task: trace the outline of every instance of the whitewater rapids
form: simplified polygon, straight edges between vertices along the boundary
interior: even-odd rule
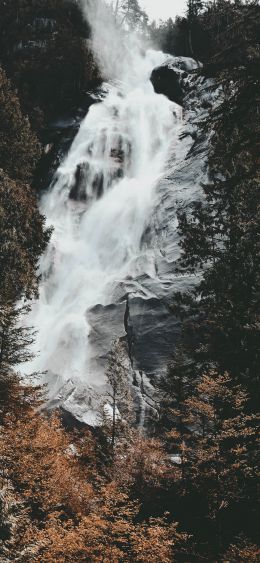
[[[153,68],[161,64],[165,57],[161,52],[148,51],[135,60],[135,72],[106,86],[107,92],[102,102],[92,105],[81,125],[68,154],[57,171],[49,190],[41,197],[40,210],[53,230],[49,246],[40,263],[41,280],[39,299],[33,305],[30,322],[36,328],[35,359],[30,365],[30,371],[46,372],[45,379],[51,388],[58,387],[70,380],[97,387],[104,385],[104,373],[93,371],[93,351],[89,340],[90,328],[87,313],[98,304],[105,305],[112,303],[116,286],[143,273],[155,276],[153,261],[149,259],[152,250],[142,239],[158,200],[157,186],[161,178],[166,172],[169,159],[173,157],[182,115],[181,108],[163,96],[156,94],[149,79]],[[115,335],[111,332],[111,344]]]

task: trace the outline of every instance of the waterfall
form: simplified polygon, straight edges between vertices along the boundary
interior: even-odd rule
[[[51,385],[57,378],[60,383],[71,379],[89,384],[102,385],[102,377],[97,378],[90,365],[92,355],[89,333],[88,311],[98,304],[107,305],[111,302],[116,286],[148,267],[152,267],[146,256],[151,250],[141,241],[157,200],[157,186],[166,169],[169,156],[173,153],[179,124],[181,119],[181,108],[164,97],[155,93],[149,78],[152,70],[163,58],[161,53],[147,51],[134,61],[136,68],[141,65],[141,72],[135,73],[132,79],[128,76],[126,81],[115,81],[107,85],[107,92],[103,101],[92,106],[82,123],[69,152],[59,168],[48,191],[41,198],[40,207],[47,220],[47,225],[53,227],[52,237],[47,250],[40,263],[41,282],[39,299],[33,306],[30,321],[39,332],[34,346],[37,353],[33,366],[35,370],[46,371],[48,381]]]
[[[91,106],[83,121],[68,153],[56,172],[49,188],[41,197],[40,210],[46,218],[47,225],[53,228],[51,239],[39,265],[41,277],[38,300],[34,302],[27,322],[37,330],[34,348],[35,358],[25,369],[25,373],[39,372],[43,374],[42,381],[47,383],[52,401],[62,402],[68,410],[82,412],[76,415],[83,420],[92,419],[84,414],[92,409],[92,392],[98,395],[104,391],[106,354],[116,336],[113,324],[104,318],[107,341],[97,349],[94,341],[103,338],[93,320],[93,312],[117,304],[122,312],[121,335],[125,332],[124,313],[129,295],[146,297],[152,294],[141,282],[142,276],[157,279],[156,251],[146,234],[152,227],[154,213],[160,202],[159,186],[174,158],[182,116],[181,108],[164,96],[156,94],[150,79],[153,69],[163,63],[167,57],[163,53],[145,48],[134,34],[126,34],[118,29],[105,4],[86,3],[92,29],[92,46],[101,69],[107,81],[103,88],[103,98]]]

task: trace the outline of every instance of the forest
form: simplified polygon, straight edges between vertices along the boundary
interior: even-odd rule
[[[134,30],[155,48],[177,57],[189,57],[202,62],[193,74],[214,80],[223,91],[221,102],[198,127],[211,133],[208,182],[202,186],[203,198],[177,210],[180,257],[176,266],[180,275],[196,275],[200,281],[192,289],[173,293],[171,297],[171,314],[180,320],[181,332],[166,373],[157,379],[158,411],[148,429],[137,424],[124,356],[126,343],[116,338],[107,359],[106,370],[108,412],[102,409],[100,426],[93,428],[65,415],[63,409],[46,409],[47,388],[35,372],[24,380],[20,366],[32,361],[35,329],[24,322],[38,294],[41,281],[38,264],[51,239],[52,231],[38,205],[41,192],[39,179],[48,162],[45,147],[49,123],[58,115],[87,102],[86,92],[98,87],[105,80],[91,47],[92,32],[77,0],[0,0],[0,215],[1,220],[0,283],[0,563],[19,562],[189,563],[196,562],[220,563],[255,562],[260,560],[258,520],[259,436],[259,162],[259,37],[260,9],[257,1],[223,0],[206,1],[188,0],[185,16],[158,22],[151,22],[136,0],[114,3],[114,16],[120,26],[126,26],[126,35]]]

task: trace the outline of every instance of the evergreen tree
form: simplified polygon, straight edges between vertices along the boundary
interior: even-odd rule
[[[38,278],[37,269],[38,259],[46,247],[50,234],[50,230],[44,230],[44,219],[38,210],[36,198],[29,186],[25,185],[18,181],[11,180],[4,172],[0,170],[0,207],[1,229],[0,240],[1,244],[0,255],[0,304],[3,305],[13,303],[23,295],[29,298],[37,293]]]
[[[187,13],[187,20],[188,42],[189,52],[190,56],[194,58],[196,55],[194,50],[193,41],[193,34],[194,28],[196,25],[198,17],[198,15],[203,6],[203,2],[200,0],[188,0]]]
[[[28,118],[23,115],[21,109],[19,100],[15,91],[2,68],[0,66],[0,168],[3,168],[10,178],[18,179],[24,182],[31,182],[33,173],[41,154],[41,150],[39,142],[36,136],[31,129]]]
[[[175,296],[175,310],[188,319],[184,324],[184,331],[194,333],[193,358],[206,369],[211,365],[217,366],[222,372],[226,370],[240,382],[247,386],[253,399],[255,394],[259,369],[259,357],[257,341],[259,333],[258,314],[259,264],[258,242],[259,232],[259,181],[257,167],[257,89],[257,72],[259,55],[251,47],[260,13],[256,8],[236,7],[236,18],[240,12],[240,25],[248,26],[247,45],[245,49],[245,67],[234,67],[230,72],[230,61],[222,58],[219,80],[224,87],[225,95],[224,101],[212,116],[210,124],[215,130],[209,161],[211,182],[203,187],[205,196],[204,201],[193,203],[188,211],[179,213],[179,230],[181,237],[182,256],[180,262],[180,270],[200,271],[203,276],[202,280],[191,294]],[[247,13],[255,14],[255,24],[247,20]]]
[[[222,550],[225,538],[225,524],[233,513],[251,503],[251,495],[256,492],[257,482],[257,424],[255,416],[246,414],[248,398],[243,389],[239,386],[234,387],[231,378],[226,374],[221,376],[212,372],[202,377],[194,396],[187,400],[186,404],[190,422],[195,429],[194,443],[190,452],[192,463],[191,481],[196,490],[207,499],[208,513],[214,524],[216,546],[218,551]],[[246,521],[242,522],[242,526],[246,525]]]
[[[152,40],[154,44],[160,48],[163,52],[171,54],[175,56],[184,56],[188,55],[187,46],[186,36],[187,20],[184,18],[176,18],[175,22],[170,18],[166,21],[160,21],[158,25],[155,21],[149,26],[149,32]]]
[[[130,421],[133,420],[133,402],[131,396],[128,375],[128,371],[125,365],[124,355],[124,349],[120,341],[116,340],[113,344],[112,348],[109,354],[107,372],[106,370],[106,375],[108,386],[105,403],[103,409],[103,431],[108,432],[108,438],[112,448],[114,450],[118,438],[128,431]]]
[[[117,24],[121,26],[127,25],[131,30],[144,29],[147,25],[148,17],[145,12],[141,9],[139,4],[137,0],[114,0],[112,3],[112,7]]]
[[[187,471],[187,461],[186,456],[187,450],[192,442],[192,431],[189,425],[189,419],[187,418],[186,401],[193,393],[196,382],[196,369],[194,361],[188,356],[184,346],[180,345],[176,349],[173,358],[168,367],[167,375],[161,378],[158,385],[160,394],[160,404],[159,419],[157,427],[160,435],[162,435],[166,441],[166,446],[169,453],[175,457],[180,470],[179,475],[181,483],[181,487],[183,490]],[[178,472],[176,468],[176,479]]]
[[[0,373],[1,379],[8,375],[12,369],[19,364],[29,361],[32,357],[30,351],[30,347],[33,341],[33,335],[30,328],[22,327],[21,322],[22,315],[26,314],[28,311],[28,307],[20,308],[5,304],[0,311]]]
[[[24,410],[27,414],[27,409],[39,407],[43,400],[43,389],[35,385],[21,384],[19,371],[23,363],[31,362],[33,356],[31,349],[35,334],[31,327],[26,326],[25,321],[25,317],[28,313],[30,309],[30,305],[18,306],[10,302],[0,304],[0,386],[1,390],[0,397],[0,425],[4,424],[4,421],[12,418],[17,421]]]
[[[254,415],[247,415],[248,396],[240,386],[234,387],[231,377],[226,374],[220,375],[211,370],[207,375],[203,375],[200,381],[195,387],[193,393],[187,398],[179,403],[175,409],[175,419],[178,423],[173,422],[172,430],[167,433],[167,438],[175,451],[181,458],[180,473],[176,469],[173,473],[173,483],[181,484],[181,491],[190,501],[190,509],[201,518],[201,509],[204,505],[203,520],[211,522],[211,529],[208,529],[208,537],[211,537],[211,555],[212,559],[222,552],[229,539],[229,520],[233,518],[237,510],[241,510],[241,515],[239,525],[242,529],[247,527],[247,512],[256,493],[258,472],[257,437],[258,430],[257,419]],[[193,523],[195,535],[200,542],[200,532]],[[203,505],[198,504],[203,501]]]
[[[10,0],[0,3],[0,61],[18,91],[24,113],[28,114],[33,127],[41,135],[43,129],[53,115],[72,107],[91,83],[100,80],[99,73],[86,40],[90,35],[89,26],[84,22],[79,3],[73,0]]]

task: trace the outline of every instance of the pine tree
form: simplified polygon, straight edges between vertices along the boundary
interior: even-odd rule
[[[1,389],[0,402],[0,425],[11,413],[19,418],[21,409],[25,408],[26,404],[30,405],[35,401],[35,406],[42,401],[42,391],[38,386],[22,385],[19,378],[19,370],[22,364],[29,362],[32,358],[31,346],[34,340],[34,333],[32,329],[24,324],[24,316],[28,313],[29,305],[20,306],[16,306],[10,303],[3,303],[0,308],[0,385]]]
[[[118,438],[128,432],[131,424],[134,420],[134,412],[133,401],[131,396],[128,369],[125,364],[125,355],[122,343],[117,339],[113,344],[112,348],[109,354],[107,371],[106,375],[108,386],[103,413],[103,429],[107,428],[112,449],[114,449]]]
[[[44,229],[44,219],[38,210],[36,198],[29,186],[25,185],[18,181],[11,180],[4,172],[0,170],[0,216],[1,220],[0,249],[0,291],[1,299],[0,304],[13,303],[24,295],[29,298],[37,293],[38,279],[37,271],[38,259],[46,247],[48,241],[50,236],[50,230]]]
[[[137,0],[115,0],[112,3],[113,12],[117,23],[121,26],[127,25],[129,28],[134,30],[140,28],[142,29],[146,27],[148,19],[148,17],[145,12],[141,9],[139,4]]]
[[[4,169],[10,178],[18,179],[24,182],[31,182],[35,168],[41,154],[41,149],[40,144],[36,136],[31,129],[28,118],[22,114],[19,100],[15,91],[2,68],[0,66],[0,168]]]
[[[248,400],[248,396],[240,386],[233,387],[231,378],[226,374],[222,376],[212,373],[203,377],[201,382],[197,387],[197,396],[187,401],[187,406],[195,426],[199,425],[200,434],[194,453],[195,474],[194,485],[207,497],[209,516],[215,524],[217,548],[221,550],[225,536],[224,522],[226,512],[234,512],[249,501],[257,486],[257,421],[255,416],[246,414]]]
[[[225,50],[217,53],[213,63],[225,95],[223,101],[212,115],[208,127],[215,128],[209,158],[210,182],[203,187],[205,197],[203,202],[194,202],[188,210],[179,212],[179,229],[181,240],[182,255],[179,263],[180,269],[200,273],[202,279],[193,292],[175,296],[174,309],[185,318],[184,330],[194,334],[193,358],[206,369],[214,364],[222,373],[226,370],[249,390],[255,407],[257,401],[253,400],[255,393],[259,371],[259,354],[257,348],[259,333],[258,311],[259,265],[258,243],[259,235],[259,181],[257,165],[257,75],[259,57],[255,49],[257,23],[260,15],[257,7],[234,6],[229,13],[229,24],[225,32],[225,42],[236,43],[237,31],[230,37],[230,30],[237,24],[243,31],[243,56],[244,66],[237,66],[225,56]]]
[[[182,459],[182,489],[186,496],[191,498],[203,499],[205,513],[204,518],[211,520],[213,527],[213,535],[212,546],[215,550],[211,556],[221,553],[228,537],[228,530],[225,526],[228,521],[237,510],[251,502],[251,495],[256,494],[257,482],[257,417],[247,414],[248,396],[240,386],[234,386],[232,380],[228,374],[220,375],[213,371],[201,377],[200,382],[196,386],[192,395],[184,401],[176,412],[184,421],[186,432],[181,432],[173,422],[172,431],[168,432],[168,438]],[[172,480],[179,479],[178,473],[174,472]],[[193,504],[192,511],[196,510]],[[180,442],[180,434],[183,441]]]
[[[74,106],[92,81],[100,81],[100,76],[92,54],[89,49],[86,40],[90,35],[90,30],[83,18],[79,2],[72,0],[9,0],[0,4],[0,62],[17,89],[23,112],[29,115],[30,121],[36,131],[41,135],[50,118],[58,114],[62,109],[66,110]]]
[[[194,58],[195,54],[193,44],[193,29],[196,23],[198,15],[203,6],[203,2],[200,0],[188,0],[187,12],[188,34],[188,40],[189,52],[190,56]]]
[[[186,401],[192,394],[196,380],[196,367],[194,362],[188,355],[183,345],[178,345],[174,354],[173,358],[168,367],[167,375],[161,378],[158,384],[160,396],[160,404],[159,419],[157,427],[159,434],[163,436],[166,441],[167,448],[170,454],[176,456],[180,473],[180,478],[183,483],[186,476],[187,467],[186,464],[186,451],[192,438],[187,418],[186,405]],[[178,472],[176,468],[176,477]]]

